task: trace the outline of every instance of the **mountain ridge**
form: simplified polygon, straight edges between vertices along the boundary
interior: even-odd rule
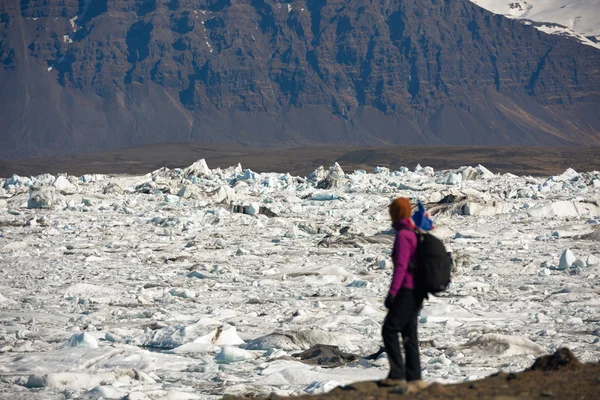
[[[188,141],[255,146],[296,146],[319,144],[383,145],[387,144],[526,145],[600,145],[600,51],[562,37],[547,35],[516,21],[489,13],[466,0],[450,1],[423,0],[358,2],[337,0],[319,1],[217,0],[191,1],[38,0],[2,0],[0,16],[0,129],[4,144],[0,157],[15,158],[101,150],[165,141]]]

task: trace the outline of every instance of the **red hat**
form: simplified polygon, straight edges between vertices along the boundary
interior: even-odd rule
[[[410,201],[406,198],[397,198],[391,203],[389,207],[389,211],[392,222],[396,222],[405,219],[410,218],[412,211],[412,207]]]

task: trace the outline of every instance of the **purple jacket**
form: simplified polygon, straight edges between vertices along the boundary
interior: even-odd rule
[[[401,288],[414,289],[414,281],[413,272],[408,268],[411,260],[416,267],[416,260],[417,238],[413,226],[407,218],[393,225],[397,232],[396,237],[392,252],[392,259],[394,267],[391,285],[389,292],[391,295],[395,296]]]

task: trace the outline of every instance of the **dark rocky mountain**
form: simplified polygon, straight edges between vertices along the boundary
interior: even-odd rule
[[[490,13],[464,0],[0,0],[0,157],[9,158],[106,149],[168,141],[189,141],[260,146],[291,146],[323,143],[364,144],[600,145],[600,51],[567,38],[544,34],[529,26]]]

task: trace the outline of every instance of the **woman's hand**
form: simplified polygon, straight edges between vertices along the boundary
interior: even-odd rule
[[[384,303],[385,307],[389,310],[392,306],[394,301],[394,296],[389,293],[388,294],[386,298]]]

